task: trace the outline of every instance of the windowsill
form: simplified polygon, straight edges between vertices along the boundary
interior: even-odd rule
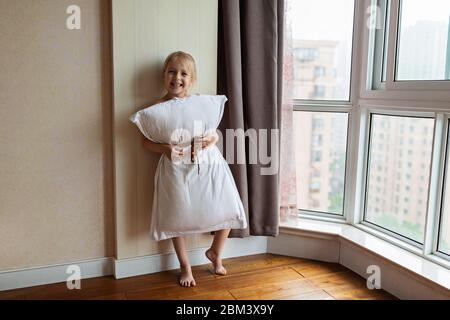
[[[382,239],[370,233],[367,227],[362,225],[354,226],[348,224],[318,221],[301,218],[294,218],[287,221],[283,221],[280,226],[280,233],[333,239],[348,241],[370,252],[379,256],[393,264],[399,266],[450,291],[450,269],[439,264],[450,265],[446,260],[442,259],[440,264],[420,256],[420,249],[411,246],[408,250],[401,248],[390,242]],[[441,259],[437,257],[432,259]]]

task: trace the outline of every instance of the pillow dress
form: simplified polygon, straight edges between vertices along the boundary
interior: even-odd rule
[[[213,145],[205,149],[196,151],[196,158],[191,159],[192,139],[211,132],[215,132],[222,118],[225,104],[227,100],[226,96],[202,95],[194,95],[184,98],[177,98],[151,106],[134,114],[129,118],[140,130],[147,139],[157,143],[175,144],[184,150],[185,157],[177,161],[172,161],[163,154],[159,160],[154,179],[155,186],[154,190],[150,232],[151,239],[158,241],[188,234],[208,232],[224,229],[243,229],[247,227],[246,215],[230,169],[217,146]]]

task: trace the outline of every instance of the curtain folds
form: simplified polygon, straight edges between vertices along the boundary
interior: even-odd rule
[[[284,32],[285,0],[219,0],[218,94],[225,94],[229,100],[219,127],[223,137],[223,152],[229,164],[248,217],[249,226],[247,230],[232,230],[230,237],[243,237],[251,235],[272,236],[278,235],[280,216],[280,206],[284,206],[285,197],[280,194],[280,185],[284,191],[284,179],[280,179],[280,173],[285,171],[279,163],[289,161],[280,156],[280,141],[284,143],[288,137],[279,132],[282,127],[288,127],[293,117],[288,115],[290,109],[287,97],[283,97],[284,51]],[[250,135],[244,146],[233,142],[234,137],[227,136],[226,129],[241,129]],[[254,149],[265,150],[272,161],[268,164],[258,155],[256,164],[251,163]],[[277,168],[270,174],[263,174],[262,168]],[[238,164],[239,155],[245,155],[245,164]],[[231,160],[226,155],[232,150],[235,156]],[[282,120],[282,116],[287,116],[287,121]],[[263,132],[267,132],[267,139],[265,139]],[[233,150],[226,149],[232,146]]]

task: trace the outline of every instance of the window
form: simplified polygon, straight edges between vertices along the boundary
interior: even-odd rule
[[[322,146],[322,135],[318,134],[314,134],[312,137],[312,144],[315,146]]]
[[[320,191],[320,181],[314,181],[316,182],[312,182],[310,186],[310,190],[313,192]]]
[[[321,66],[316,66],[314,70],[314,76],[317,78],[325,76],[326,71],[325,73],[326,68]]]
[[[323,129],[324,127],[324,120],[322,119],[314,118],[312,121],[312,129],[319,131]]]
[[[294,113],[294,127],[297,176],[298,192],[297,196],[299,209],[306,211],[313,211],[338,215],[343,215],[344,188],[345,172],[345,166],[347,143],[347,133],[348,117],[347,113],[308,112],[298,111]],[[306,189],[301,186],[310,186]]]
[[[333,100],[350,101],[350,83],[353,37],[354,0],[296,0],[290,2],[291,6],[293,42],[294,62],[294,98],[301,100]],[[324,78],[325,70],[330,70],[328,77]],[[325,91],[325,87],[330,88]]]
[[[366,196],[366,206],[374,208],[365,210],[364,221],[423,245],[427,210],[427,203],[419,203],[420,197],[427,198],[428,183],[424,184],[419,177],[426,174],[426,181],[429,181],[429,169],[431,165],[431,149],[427,147],[432,144],[434,120],[426,118],[409,117],[372,114],[371,120],[372,124],[369,139],[369,151]],[[390,164],[399,160],[398,153],[386,151],[404,149],[405,145],[399,138],[399,128],[402,124],[414,127],[416,132],[422,132],[420,141],[413,146],[416,150],[427,152],[425,157],[413,156],[407,156],[407,161],[412,164],[412,168],[391,166]],[[383,177],[387,182],[382,187],[382,192],[377,191],[377,184]],[[381,127],[382,122],[390,130],[383,129],[384,139],[380,139]],[[403,134],[406,139],[416,134],[409,131]],[[425,171],[414,169],[424,165]],[[378,196],[383,198],[383,202],[376,202]],[[384,148],[373,148],[379,144],[383,144]],[[424,134],[424,127],[428,128],[429,134]],[[376,170],[377,167],[382,167],[387,170]],[[402,211],[403,215],[398,215],[398,210]],[[380,156],[386,160],[380,161]],[[399,186],[394,189],[395,185]],[[402,201],[398,201],[399,197]]]
[[[409,80],[450,80],[450,31],[449,27],[450,17],[450,1],[446,0],[427,0],[426,2],[422,0],[401,0],[400,5],[399,28],[398,40],[396,80],[402,81]]]
[[[350,93],[353,52],[353,39],[355,0],[290,0],[288,6],[292,20],[293,50],[294,125],[296,162],[298,183],[297,192],[299,214],[306,214],[332,216],[343,220],[344,212],[345,169],[346,167],[349,111],[353,108]],[[320,111],[310,110],[311,103]]]
[[[319,150],[313,150],[311,154],[312,158],[311,162],[315,163],[316,162],[320,162],[322,158],[322,152]]]
[[[296,47],[294,50],[294,59],[297,61],[302,62],[306,62],[313,61],[319,58],[319,48]]]
[[[314,88],[314,94],[312,98],[321,98],[325,97],[326,87],[322,85],[315,85]]]
[[[432,0],[428,1],[416,0],[373,0],[377,7],[372,13],[372,35],[373,49],[369,54],[369,67],[368,71],[372,74],[370,87],[374,89],[397,88],[411,88],[411,85],[419,89],[416,84],[404,84],[413,81],[437,81],[450,80],[450,0]],[[391,15],[392,11],[396,15]]]

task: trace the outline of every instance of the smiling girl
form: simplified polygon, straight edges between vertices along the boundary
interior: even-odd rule
[[[172,53],[168,56],[164,64],[164,87],[167,92],[158,102],[164,102],[173,99],[181,99],[189,97],[189,90],[196,81],[196,68],[194,58],[189,54],[181,51]],[[181,273],[180,280],[180,285],[189,287],[196,285],[186,251],[185,236],[172,237],[172,242],[174,247],[180,264]],[[220,256],[226,240],[231,229],[224,229],[222,230],[216,230],[212,245],[205,253],[206,257],[213,263],[214,271],[217,275],[226,275],[226,269],[222,266],[222,261]],[[143,137],[143,143],[146,148],[151,151],[165,154],[169,159],[173,159],[183,157],[183,150],[169,144],[163,144],[155,143]],[[217,143],[218,137],[217,133],[201,137],[202,150]]]

